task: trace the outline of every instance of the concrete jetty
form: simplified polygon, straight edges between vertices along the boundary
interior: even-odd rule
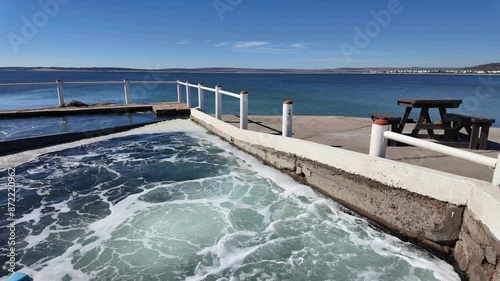
[[[82,114],[106,114],[113,113],[136,112],[143,112],[150,111],[162,116],[186,115],[190,115],[190,110],[185,103],[173,102],[162,102],[160,103],[141,103],[125,104],[105,103],[101,103],[84,107],[53,107],[30,109],[10,110],[0,111],[0,118],[20,118],[29,117],[52,116],[79,115]]]
[[[370,136],[372,120],[368,118],[337,116],[293,116],[293,137],[347,150],[368,154],[370,142]],[[415,165],[486,181],[491,181],[493,174],[493,170],[484,166],[417,147],[407,146],[389,146],[386,158]],[[281,135],[282,125],[282,116],[271,116],[249,115],[248,129],[254,131],[277,135]],[[496,158],[500,148],[500,128],[490,128],[488,150],[475,150],[472,152]],[[233,115],[223,115],[223,121],[238,127],[240,117]],[[468,143],[446,143],[445,144],[465,149]],[[408,126],[408,133],[412,126]]]

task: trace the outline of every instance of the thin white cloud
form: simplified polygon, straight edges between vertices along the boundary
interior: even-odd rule
[[[310,44],[308,43],[299,42],[297,43],[274,43],[266,41],[238,41],[236,42],[221,42],[213,46],[216,48],[225,47],[229,47],[229,50],[236,52],[255,53],[265,53],[294,54],[299,52],[305,48]]]
[[[308,43],[294,43],[290,45],[290,47],[295,48],[304,48],[308,46],[310,44]]]
[[[188,41],[184,41],[186,40],[182,41],[177,41],[176,44],[179,45],[184,45],[188,44]]]
[[[332,57],[330,58],[322,58],[314,59],[311,61],[320,62],[335,62],[352,63],[364,63],[369,62],[368,60],[356,59],[351,59],[336,57]]]
[[[238,42],[232,46],[234,47],[232,48],[238,49],[251,48],[264,46],[270,44],[270,42],[258,41],[251,41],[249,42]]]
[[[299,49],[293,48],[283,48],[271,46],[261,46],[263,47],[249,48],[233,48],[232,51],[237,52],[256,53],[277,54],[297,54]]]
[[[226,46],[230,44],[229,42],[222,42],[217,44],[213,47],[218,47],[216,48]]]

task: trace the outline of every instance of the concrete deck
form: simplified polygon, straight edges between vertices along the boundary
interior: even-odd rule
[[[0,111],[0,118],[21,118],[28,117],[51,116],[80,115],[81,114],[101,114],[112,113],[135,112],[153,111],[155,114],[164,116],[183,115],[189,115],[191,111],[187,108],[185,103],[171,102],[164,102],[160,103],[148,103],[120,104],[102,104],[90,105],[87,107],[54,107],[31,109],[14,110]]]
[[[293,137],[296,138],[367,154],[369,150],[369,146],[371,129],[371,119],[365,118],[334,116],[294,116],[293,123]],[[419,148],[407,146],[391,147],[387,149],[387,158],[399,161],[468,177],[491,182],[493,175],[493,170],[489,168],[463,160]],[[249,130],[273,134],[281,135],[281,116],[254,116],[249,116]],[[488,150],[472,150],[472,152],[481,154],[496,158],[500,150],[500,128],[490,128]],[[232,115],[224,115],[223,120],[237,127],[239,126],[239,117]],[[468,144],[464,143],[462,144],[449,144],[453,146],[462,147]],[[411,127],[404,130],[411,130]]]

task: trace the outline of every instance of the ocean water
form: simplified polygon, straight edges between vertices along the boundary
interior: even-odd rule
[[[244,74],[194,73],[118,72],[73,72],[51,71],[0,71],[0,83],[33,82],[48,82],[60,79],[64,81],[121,81],[126,78],[132,81],[176,81],[177,79],[194,83],[202,82],[205,86],[212,87],[219,83],[226,90],[238,93],[242,90],[249,91],[249,115],[282,115],[282,102],[288,98],[294,101],[294,115],[327,115],[369,117],[371,112],[386,112],[402,116],[404,108],[396,105],[396,99],[406,98],[462,99],[463,103],[459,109],[451,109],[450,112],[500,119],[500,76],[446,75],[397,75],[333,74]],[[91,117],[39,118],[27,118],[22,120],[8,119],[0,119],[0,140],[8,140],[25,137],[81,131],[104,128],[108,124],[121,124],[143,122],[157,120],[153,114],[124,114],[107,115],[102,119]],[[0,87],[0,110],[32,108],[53,106],[57,105],[57,95],[55,86],[33,87]],[[64,85],[65,100],[75,99],[86,103],[109,102],[124,103],[123,85],[98,85],[92,86]],[[176,85],[131,84],[131,102],[150,102],[177,101]],[[239,101],[234,98],[222,95],[222,114],[239,114]],[[214,113],[214,94],[205,90],[204,108],[207,113]],[[192,88],[193,105],[198,106],[197,90]],[[432,120],[439,119],[436,109],[430,111]],[[415,117],[419,110],[414,110],[411,117]],[[492,125],[499,128],[500,120]]]
[[[64,81],[121,81],[126,78],[135,81],[175,80],[190,81],[194,83],[202,82],[205,86],[213,87],[217,84],[223,85],[223,89],[237,93],[243,90],[249,91],[249,113],[259,115],[281,115],[283,100],[292,99],[294,103],[294,113],[298,115],[328,115],[369,117],[370,112],[387,112],[399,115],[403,115],[404,109],[396,104],[397,99],[408,98],[462,99],[464,104],[458,109],[452,111],[466,114],[500,119],[500,76],[458,75],[405,75],[371,74],[244,74],[192,73],[118,72],[71,72],[49,71],[0,71],[0,83],[29,82],[48,82],[60,79]],[[57,95],[55,87],[0,87],[0,110],[57,105]],[[123,85],[76,86],[68,85],[64,87],[66,100],[75,99],[88,103],[101,102],[124,102]],[[131,102],[177,101],[176,85],[141,85],[131,85]],[[238,101],[231,97],[223,96],[223,114],[238,114]],[[208,112],[213,112],[214,96],[205,90],[205,106]],[[193,89],[193,104],[197,105],[197,91]],[[437,117],[436,112],[431,112],[433,117]],[[494,126],[500,126],[498,121]]]
[[[17,197],[15,218],[18,268],[38,280],[344,280],[461,280],[452,266],[429,253],[384,232],[368,221],[348,212],[337,204],[220,140],[188,120],[175,120],[156,124],[96,140],[85,140],[80,146],[69,145],[39,154],[32,153],[28,161],[16,164]],[[7,183],[0,182],[0,213],[6,213]],[[7,241],[6,225],[12,220],[1,217],[1,241]],[[6,275],[5,250],[2,246],[0,276]],[[1,157],[1,161],[15,161]]]

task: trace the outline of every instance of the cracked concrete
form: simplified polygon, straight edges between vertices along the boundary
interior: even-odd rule
[[[370,118],[365,118],[338,116],[293,116],[293,137],[331,146],[367,154],[369,150],[369,140],[372,122]],[[407,146],[400,146],[398,147],[389,147],[387,151],[387,158],[403,162],[447,172],[490,182],[493,175],[493,170],[489,168],[463,160],[419,148]],[[249,130],[278,135],[281,135],[281,116],[259,116],[253,115],[249,117]],[[484,151],[473,150],[473,152],[496,158],[500,150],[500,128],[491,128],[489,136],[490,140],[489,147],[490,150]],[[232,115],[224,115],[223,120],[237,127],[239,126],[239,117]],[[411,126],[404,131],[411,130]]]

